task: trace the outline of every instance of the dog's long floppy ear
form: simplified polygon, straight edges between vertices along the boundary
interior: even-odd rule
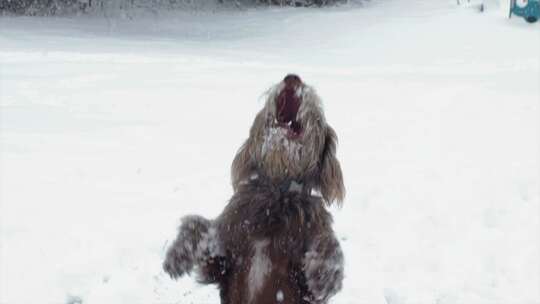
[[[345,189],[343,181],[343,177],[340,164],[336,157],[337,141],[337,136],[335,132],[331,127],[327,125],[326,128],[325,143],[320,164],[320,191],[327,204],[330,205],[334,202],[337,202],[340,206],[343,201],[345,196]]]
[[[262,109],[257,115],[251,127],[248,139],[244,143],[238,151],[233,161],[231,168],[231,177],[233,189],[236,192],[240,184],[244,181],[248,180],[256,167],[254,159],[255,147],[257,138],[261,138],[263,135],[266,116],[266,109]]]
[[[241,182],[249,178],[249,176],[251,173],[252,165],[251,156],[249,152],[250,143],[250,139],[247,139],[245,143],[241,147],[238,151],[234,158],[231,168],[231,179],[234,192],[237,190]]]

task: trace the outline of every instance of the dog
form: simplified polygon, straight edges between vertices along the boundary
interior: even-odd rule
[[[332,217],[325,207],[343,202],[345,191],[340,164],[336,157],[337,135],[326,121],[321,101],[313,88],[304,83],[297,75],[290,74],[266,92],[267,100],[262,110],[257,114],[249,133],[249,137],[238,151],[232,163],[231,176],[234,193],[224,210],[216,219],[210,220],[200,216],[192,215],[183,218],[176,239],[168,249],[163,265],[163,270],[174,279],[193,272],[199,282],[205,284],[217,284],[222,304],[324,304],[341,289],[344,275],[344,258],[338,241],[332,229]]]

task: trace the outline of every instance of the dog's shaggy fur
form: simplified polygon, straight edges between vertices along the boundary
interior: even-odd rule
[[[201,283],[218,285],[222,304],[255,304],[278,303],[290,304],[325,303],[341,289],[343,277],[343,256],[338,242],[331,227],[332,218],[324,206],[342,202],[345,193],[340,165],[335,155],[337,138],[333,129],[328,125],[324,116],[320,99],[312,88],[305,84],[295,75],[287,75],[284,80],[268,90],[266,104],[256,117],[247,140],[237,153],[232,165],[232,180],[234,194],[222,214],[212,221],[199,216],[184,217],[176,240],[168,250],[163,268],[173,279],[194,271]]]

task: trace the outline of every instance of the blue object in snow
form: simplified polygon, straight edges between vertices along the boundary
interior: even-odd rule
[[[510,18],[514,14],[523,17],[527,22],[532,23],[536,22],[540,17],[540,0],[511,0],[509,16]]]

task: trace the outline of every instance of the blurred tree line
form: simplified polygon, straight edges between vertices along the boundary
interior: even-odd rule
[[[344,1],[342,0],[0,0],[0,13],[3,15],[7,14],[16,15],[56,15],[75,14],[95,12],[119,11],[133,9],[179,9],[191,6],[199,1],[206,2],[214,2],[216,6],[230,4],[237,6],[262,5],[297,6],[320,6]]]

